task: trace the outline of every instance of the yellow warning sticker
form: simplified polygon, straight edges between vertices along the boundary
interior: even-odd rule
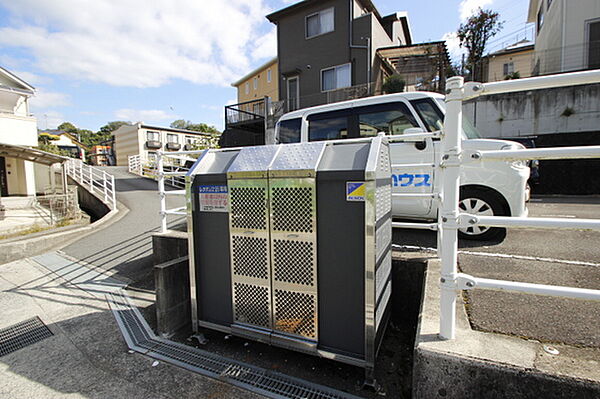
[[[365,182],[346,182],[346,201],[365,201]]]

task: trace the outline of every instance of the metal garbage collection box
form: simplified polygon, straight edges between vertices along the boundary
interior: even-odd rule
[[[214,329],[364,367],[371,375],[377,350],[387,323],[391,283],[391,173],[388,142],[383,135],[368,139],[290,144],[204,151],[187,176],[190,271],[193,326]]]

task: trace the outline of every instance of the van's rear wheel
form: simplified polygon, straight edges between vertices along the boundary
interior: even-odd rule
[[[477,216],[501,216],[506,215],[502,202],[494,192],[473,188],[467,187],[461,189],[459,205],[459,211]],[[475,240],[492,240],[500,236],[505,234],[506,230],[503,228],[480,226],[470,226],[468,227],[459,229],[458,233],[460,238]]]

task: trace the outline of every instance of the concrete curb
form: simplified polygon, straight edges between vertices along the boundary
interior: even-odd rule
[[[107,227],[118,221],[128,213],[130,210],[121,203],[117,203],[117,209],[113,210],[97,221],[84,227],[67,227],[56,232],[49,231],[37,233],[33,236],[27,236],[20,238],[10,239],[0,244],[0,264],[4,264],[10,262],[20,259],[37,255],[64,247],[90,234]]]
[[[499,334],[471,330],[461,295],[457,302],[457,326],[456,339],[446,341],[439,339],[439,287],[440,269],[439,260],[429,260],[427,266],[422,309],[416,336],[413,369],[413,398],[465,398],[474,397],[497,398],[600,398],[600,369],[597,361],[586,361],[584,356],[573,351],[583,349],[568,347],[560,350],[560,355],[556,356],[545,352],[542,343]]]

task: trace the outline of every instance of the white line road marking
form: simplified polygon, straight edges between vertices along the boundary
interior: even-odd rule
[[[556,263],[573,265],[584,266],[600,267],[600,263],[587,262],[583,261],[567,260],[541,257],[506,254],[458,250],[458,253],[461,254],[478,256],[502,258],[539,261],[551,263]],[[405,245],[399,245],[393,244],[393,248],[416,250],[436,252],[436,248]]]

